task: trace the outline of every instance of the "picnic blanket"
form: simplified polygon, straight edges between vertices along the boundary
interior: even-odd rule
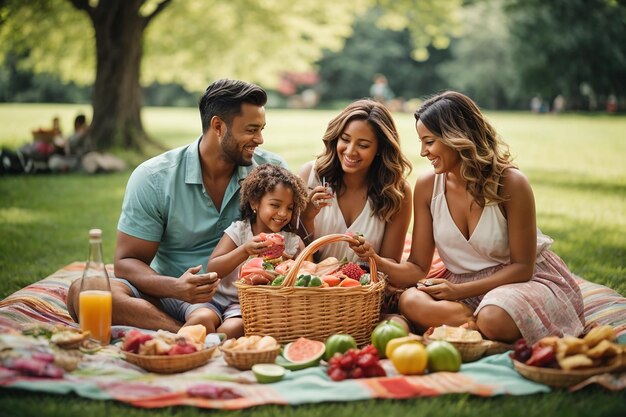
[[[322,366],[289,372],[282,381],[271,384],[257,384],[251,371],[238,371],[226,365],[219,353],[206,365],[184,373],[169,375],[160,375],[149,373],[125,361],[117,345],[113,344],[93,355],[85,355],[78,368],[59,379],[27,377],[0,366],[0,386],[33,391],[62,394],[73,392],[80,396],[97,400],[114,400],[140,407],[151,408],[186,405],[204,408],[239,409],[266,404],[287,404],[291,405],[332,401],[350,401],[379,398],[398,399],[435,396],[452,393],[468,393],[479,396],[524,395],[550,391],[549,387],[526,380],[514,370],[507,353],[487,357],[473,363],[463,364],[460,373],[441,372],[419,376],[399,376],[388,360],[381,361],[388,377],[332,382]],[[23,336],[19,330],[26,325],[38,322],[78,327],[67,312],[65,304],[69,283],[81,276],[85,263],[77,262],[66,266],[48,277],[16,292],[0,302],[0,349],[9,346],[25,355],[51,348],[47,342],[28,336]],[[617,330],[620,343],[626,343],[626,300],[612,289],[580,279],[579,283],[585,300],[585,313],[588,323],[610,324]],[[611,382],[599,377],[572,388],[578,389],[588,383],[596,383],[621,388],[625,386],[626,374],[614,376]],[[237,398],[221,399],[197,393],[215,392],[217,388],[234,393]],[[114,326],[113,337],[119,337],[126,328]]]

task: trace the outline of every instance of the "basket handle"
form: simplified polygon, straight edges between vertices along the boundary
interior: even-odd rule
[[[329,234],[315,240],[307,246],[304,249],[295,260],[294,263],[287,273],[281,286],[287,287],[288,286],[292,287],[295,283],[297,275],[303,261],[317,251],[321,247],[328,244],[340,242],[348,242],[356,240],[353,236],[345,234]],[[378,282],[378,277],[375,259],[373,257],[369,257],[368,259],[370,267],[370,272],[371,282],[374,283]]]

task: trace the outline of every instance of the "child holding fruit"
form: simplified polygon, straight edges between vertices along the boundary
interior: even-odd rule
[[[317,159],[302,166],[300,174],[310,189],[309,202],[301,217],[300,234],[306,238],[317,238],[336,233],[361,233],[376,253],[395,262],[400,262],[411,215],[411,189],[405,178],[411,168],[411,164],[403,154],[400,145],[400,139],[392,115],[384,105],[373,100],[363,99],[350,104],[338,115],[330,121],[323,137],[324,150]],[[357,256],[344,245],[334,243],[321,248],[316,257],[322,260],[332,256],[340,259],[357,260]]]
[[[401,313],[420,329],[442,325],[465,326],[479,330],[488,339],[510,342],[523,337],[531,344],[545,336],[580,335],[584,327],[583,302],[579,287],[570,271],[560,258],[549,249],[553,240],[540,232],[536,225],[534,197],[528,180],[512,163],[507,147],[473,101],[460,93],[445,92],[426,101],[415,113],[417,133],[421,142],[421,155],[430,161],[435,171],[416,181],[414,200],[414,223],[411,252],[407,262],[400,264],[382,259],[366,244],[355,248],[361,257],[374,256],[380,269],[388,274],[390,282],[397,286],[413,286],[402,293],[399,304]],[[424,279],[428,272],[435,247],[448,270],[442,279]]]
[[[208,261],[207,270],[216,272],[221,278],[219,286],[213,300],[199,314],[209,315],[215,322],[241,316],[236,288],[233,284],[238,278],[241,265],[250,257],[261,256],[268,260],[284,257],[294,257],[305,247],[302,239],[295,233],[290,231],[292,220],[306,205],[306,191],[301,179],[286,169],[272,164],[266,164],[255,167],[241,184],[241,220],[233,222],[226,230]],[[255,282],[267,284],[274,276],[258,274],[258,280],[267,280],[267,282]]]

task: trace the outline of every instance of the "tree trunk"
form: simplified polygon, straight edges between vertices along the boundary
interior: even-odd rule
[[[93,91],[93,119],[91,129],[91,139],[96,149],[105,149],[119,147],[127,149],[140,150],[147,137],[142,125],[141,116],[142,99],[139,78],[143,46],[144,20],[139,14],[139,8],[144,1],[138,0],[109,0],[100,3],[91,15],[96,37],[97,64],[96,75]]]

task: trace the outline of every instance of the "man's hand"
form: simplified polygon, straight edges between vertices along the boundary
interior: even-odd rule
[[[217,273],[213,272],[209,272],[202,274],[197,274],[202,268],[201,264],[198,266],[189,268],[177,281],[175,290],[176,294],[176,298],[194,304],[208,302],[212,299],[218,286],[219,282]]]

